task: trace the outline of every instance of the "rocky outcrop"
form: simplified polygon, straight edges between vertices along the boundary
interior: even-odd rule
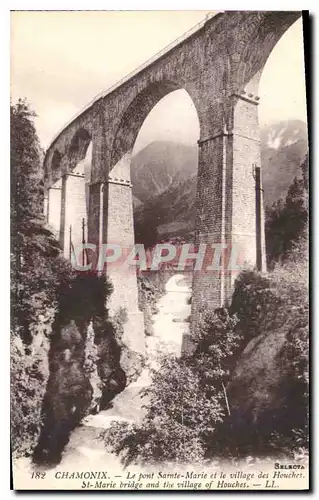
[[[119,365],[124,372],[127,380],[127,384],[137,379],[143,369],[144,363],[144,356],[139,352],[133,349],[131,344],[129,342],[129,338],[125,336],[124,329],[125,322],[127,321],[127,314],[125,309],[119,308],[112,318],[112,322],[114,330],[114,337],[120,349]]]
[[[93,392],[89,379],[89,375],[84,371],[85,351],[85,331],[81,330],[73,319],[68,324],[61,326],[55,325],[55,331],[51,345],[49,357],[50,375],[43,403],[43,426],[38,445],[34,454],[34,461],[40,463],[58,463],[63,449],[69,438],[70,433],[85,415],[90,404]]]
[[[284,328],[279,330],[262,334],[250,341],[238,361],[230,382],[227,388],[231,415],[223,426],[227,433],[227,442],[232,441],[231,447],[236,449],[245,454],[270,454],[279,449],[284,452],[285,448],[289,449],[292,442],[304,447],[307,439],[308,404],[307,385],[300,375],[296,376],[293,358],[289,359],[290,339],[292,332]],[[298,333],[294,341],[307,343],[306,325],[297,325]]]
[[[49,355],[49,367],[50,373],[43,402],[43,425],[38,444],[34,453],[34,462],[52,464],[60,462],[62,452],[72,431],[88,413],[95,413],[107,407],[111,400],[126,387],[127,382],[139,373],[141,368],[141,360],[131,359],[134,354],[125,351],[121,337],[123,332],[121,317],[114,318],[114,322],[111,321],[105,308],[106,297],[110,290],[107,283],[94,276],[79,276],[62,290],[59,302],[59,309],[53,325]]]
[[[93,321],[93,326],[95,338],[95,343],[97,347],[97,359],[96,361],[97,373],[101,382],[101,398],[99,404],[99,410],[105,409],[114,397],[125,388],[127,380],[127,376],[120,363],[121,353],[121,349],[116,337],[116,330],[114,326],[110,321],[106,321],[102,318],[95,318]]]
[[[112,399],[125,388],[127,381],[127,376],[120,363],[121,349],[115,337],[114,326],[103,318],[94,318],[92,324],[80,326],[73,320],[59,328],[57,325],[54,339],[51,344],[50,357],[50,373],[43,405],[43,426],[38,445],[34,454],[34,460],[39,463],[45,463],[54,464],[60,461],[62,452],[69,439],[70,433],[88,413],[95,413],[106,408]]]
[[[51,329],[54,316],[54,308],[47,308],[44,314],[37,315],[37,321],[30,324],[31,342],[26,346],[20,336],[14,331],[11,332],[10,367],[10,384],[11,388],[10,392],[11,408],[11,443],[13,456],[18,457],[24,455],[30,456],[37,444],[41,430],[42,404],[46,390],[46,386],[49,376],[49,367],[48,354],[50,346]]]
[[[286,331],[275,331],[260,335],[249,342],[243,353],[238,361],[228,388],[229,403],[234,425],[240,425],[251,426],[259,424],[259,420],[267,413],[280,409],[283,405],[282,382],[287,375],[281,362],[280,355],[286,340]]]
[[[235,288],[232,306],[232,311],[239,319],[238,327],[242,334],[243,343],[237,357],[227,389],[230,410],[230,414],[218,430],[218,438],[223,448],[228,448],[232,453],[253,454],[271,454],[276,449],[291,448],[291,442],[305,443],[307,439],[308,401],[308,325],[307,280],[304,265],[299,266],[289,264],[265,276],[252,272],[243,273]]]

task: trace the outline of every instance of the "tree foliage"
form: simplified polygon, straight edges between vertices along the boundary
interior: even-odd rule
[[[135,242],[140,244],[144,244],[145,248],[150,248],[156,244],[159,238],[158,233],[158,227],[159,223],[157,215],[154,215],[151,211],[143,210],[142,209],[140,217],[134,219],[134,226]]]
[[[302,447],[306,452],[308,439],[309,357],[309,320],[307,266],[305,251],[305,242],[303,238],[288,255],[286,260],[269,273],[262,273],[247,270],[241,273],[236,281],[230,312],[238,317],[236,328],[241,335],[241,344],[238,354],[236,368],[231,377],[228,391],[231,404],[231,416],[216,430],[213,444],[209,446],[211,455],[218,453],[229,454],[230,456],[265,455],[293,457]]]
[[[218,395],[207,398],[198,373],[192,365],[180,360],[165,358],[160,369],[154,376],[152,384],[145,392],[145,397],[149,399],[145,406],[146,415],[141,425],[136,424],[120,423],[113,424],[104,434],[105,444],[114,452],[121,455],[122,461],[127,465],[133,462],[143,462],[147,463],[177,461],[177,462],[202,461],[204,456],[203,437],[208,432],[212,432],[217,422],[221,421],[223,414],[223,409],[220,403]]]
[[[48,354],[59,289],[72,275],[71,267],[64,261],[58,244],[45,224],[43,214],[43,187],[40,145],[33,122],[35,115],[25,100],[20,100],[10,107],[11,124],[11,422],[13,451],[20,454],[32,451],[40,431],[42,403],[49,373]]]
[[[203,323],[203,332],[196,350],[192,355],[178,359],[171,357],[164,357],[159,372],[154,372],[152,384],[145,392],[146,404],[145,403],[146,415],[141,425],[122,423],[115,423],[104,435],[105,444],[121,456],[126,465],[133,462],[154,462],[169,461],[186,462],[203,461],[205,454],[207,441],[209,441],[217,424],[221,422],[228,410],[227,396],[225,386],[229,376],[226,360],[233,354],[238,338],[233,329],[237,318],[230,318],[226,310],[221,310],[217,314],[207,315]]]
[[[302,236],[303,238],[307,229],[308,213],[308,155],[301,167],[301,176],[295,178],[289,189],[285,200],[281,199],[270,208],[266,210],[266,236],[267,258],[268,264],[272,269],[276,262],[287,260],[291,251]]]
[[[43,173],[41,163],[41,151],[39,142],[33,122],[35,115],[25,100],[20,100],[10,107],[11,117],[11,284],[12,324],[14,332],[22,337],[24,341],[28,343],[32,342],[30,325],[37,321],[39,315],[56,300],[58,287],[72,276],[71,266],[64,260],[58,243],[50,231],[46,226],[43,214]]]

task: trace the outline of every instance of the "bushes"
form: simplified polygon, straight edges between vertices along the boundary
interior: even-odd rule
[[[209,457],[238,457],[248,455],[291,456],[301,448],[307,449],[308,429],[308,328],[307,283],[304,267],[297,257],[297,264],[291,259],[270,274],[261,274],[254,271],[245,271],[238,277],[230,310],[220,309],[206,313],[200,325],[194,354],[180,359],[164,359],[161,369],[154,375],[153,383],[145,393],[146,402],[146,416],[140,425],[125,423],[114,424],[104,435],[105,445],[121,456],[123,461],[127,465],[133,462],[188,462],[201,461]],[[301,249],[293,254],[299,256]]]
[[[300,448],[308,449],[309,441],[309,341],[308,318],[307,311],[299,311],[298,319],[290,329],[287,335],[285,344],[280,354],[280,358],[284,369],[287,374],[287,378],[282,389],[285,395],[285,403],[287,415],[289,415],[290,428],[284,428],[283,436],[288,439],[290,448],[294,450]]]
[[[48,376],[48,362],[46,367],[39,367],[39,361],[41,365],[46,358],[48,347],[35,358],[34,355],[26,354],[24,345],[17,338],[11,341],[11,439],[12,449],[14,456],[27,455],[31,453],[37,442],[41,427],[41,420],[42,402]]]
[[[281,297],[277,293],[275,286],[268,274],[262,274],[255,271],[245,270],[239,276],[236,281],[232,301],[230,308],[231,312],[236,314],[240,322],[239,327],[245,338],[245,343],[257,336],[266,329],[273,328],[274,311],[275,313],[281,305]]]
[[[117,423],[104,433],[105,444],[117,454],[121,454],[123,462],[127,465],[133,462],[165,462],[169,461],[186,462],[202,461],[204,454],[203,440],[206,434],[212,432],[217,422],[222,421],[223,411],[218,395],[208,398],[200,377],[195,367],[187,364],[186,360],[177,360],[173,358],[164,358],[159,372],[155,373],[152,384],[145,392],[145,396],[148,400],[146,407],[146,416],[141,425],[122,423]]]
[[[72,274],[71,266],[62,258],[58,243],[47,228],[42,214],[43,204],[43,174],[41,162],[41,151],[33,122],[34,114],[25,101],[20,100],[10,107],[11,129],[11,286],[11,409],[12,447],[15,454],[31,453],[36,443],[41,427],[41,411],[43,398],[49,373],[48,354],[57,299],[58,289]]]
[[[40,148],[33,121],[34,115],[25,101],[19,100],[11,109],[11,306],[11,336],[12,348],[11,387],[12,447],[16,455],[34,452],[33,457],[58,459],[72,427],[84,416],[90,403],[92,391],[89,379],[92,368],[87,365],[97,359],[96,348],[92,349],[92,360],[86,345],[87,328],[94,316],[97,333],[97,344],[101,336],[107,337],[116,357],[114,364],[118,366],[119,350],[105,308],[106,299],[111,292],[109,282],[92,275],[76,274],[69,263],[64,259],[59,244],[46,226],[43,214],[43,174]],[[109,378],[103,382],[103,390],[108,391]],[[40,433],[40,441],[34,450]],[[112,373],[107,376],[114,380]],[[111,373],[116,371],[112,365]]]
[[[141,425],[122,423],[114,424],[104,435],[105,444],[122,457],[126,466],[132,462],[155,462],[168,461],[187,462],[202,461],[205,455],[207,443],[212,437],[215,426],[222,421],[228,410],[226,386],[230,371],[228,367],[229,359],[233,354],[238,344],[239,335],[233,330],[237,320],[229,316],[226,310],[222,309],[215,314],[207,314],[203,322],[202,331],[195,354],[181,359],[163,358],[160,370],[154,373],[152,385],[145,391],[146,405],[146,416]]]
[[[289,260],[289,254],[298,240],[307,229],[308,215],[308,155],[301,166],[301,176],[294,179],[289,189],[285,200],[280,200],[271,207],[266,209],[266,222],[265,229],[267,253],[267,260],[269,268],[273,268],[276,263]]]
[[[107,322],[106,299],[111,290],[108,283],[93,276],[76,274],[69,263],[64,259],[59,244],[47,227],[43,214],[43,175],[41,151],[33,122],[34,114],[25,101],[20,100],[11,107],[11,188],[11,330],[12,353],[11,376],[11,407],[12,447],[16,455],[33,452],[40,432],[40,443],[36,449],[40,454],[58,456],[72,426],[82,418],[90,402],[92,389],[90,385],[87,361],[90,353],[85,352],[87,328],[93,316],[103,325],[103,334],[110,334],[111,328]]]
[[[40,434],[42,423],[42,417],[41,417],[43,398],[46,390],[46,386],[49,375],[48,353],[49,349],[49,339],[54,310],[46,310],[47,315],[42,317],[38,324],[32,327],[32,342],[30,346],[25,346],[20,337],[15,334],[15,332],[11,332],[11,350],[10,354],[11,366],[11,388],[10,392],[11,398],[11,440],[12,450],[15,456],[26,455],[30,455],[35,447]]]
[[[45,310],[53,305],[56,299],[57,290],[62,282],[72,274],[71,266],[62,258],[58,243],[46,226],[42,212],[43,208],[43,174],[41,158],[41,151],[33,122],[35,114],[31,111],[26,101],[20,100],[10,107],[11,129],[11,221],[11,307],[12,328],[14,335],[20,335],[25,343],[31,343],[31,324],[37,323],[39,315],[45,314]]]
[[[235,328],[242,336],[240,354],[228,388],[231,405],[232,416],[223,423],[216,437],[220,443],[220,448],[228,451],[230,455],[247,454],[293,454],[299,446],[307,447],[308,431],[308,344],[309,340],[308,323],[308,302],[307,263],[299,257],[305,253],[305,240],[299,240],[299,244],[290,252],[289,260],[268,274],[261,274],[254,271],[245,271],[237,278],[230,311],[238,316],[239,321]]]
[[[45,316],[48,309],[57,307],[59,290],[74,276],[71,266],[58,252],[54,252],[51,256],[44,255],[39,249],[35,248],[32,251],[32,259],[25,260],[21,268],[18,276],[12,276],[11,281],[11,325],[15,335],[19,335],[26,344],[32,343],[32,325],[37,323],[40,317]]]
[[[122,456],[123,461],[127,464],[138,461],[200,461],[208,456],[237,457],[247,455],[292,455],[302,447],[306,449],[308,441],[308,326],[307,240],[308,198],[307,159],[302,167],[302,177],[294,180],[284,201],[280,202],[269,211],[266,230],[268,257],[273,272],[264,274],[248,269],[237,278],[230,308],[207,312],[199,326],[194,355],[180,360],[166,359],[147,392],[146,416],[141,425],[116,424],[104,434],[105,444]]]
[[[293,325],[300,311],[302,315],[307,307],[307,295],[308,291],[307,276],[307,263],[301,259],[293,262],[292,257],[284,264],[276,267],[273,272],[264,274],[251,270],[246,270],[241,273],[236,280],[229,313],[237,315],[239,322],[237,328],[241,333],[243,338],[242,349],[251,339],[267,332],[272,332],[283,327],[288,329],[288,325]],[[295,254],[301,254],[302,241]]]

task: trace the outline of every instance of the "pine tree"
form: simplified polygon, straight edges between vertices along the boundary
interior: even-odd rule
[[[289,258],[291,252],[301,239],[305,238],[305,234],[307,230],[308,214],[308,155],[301,166],[302,175],[295,178],[290,186],[285,200],[280,200],[274,204],[271,208],[266,211],[266,240],[268,264],[271,268],[277,261],[283,261]]]
[[[67,263],[63,260],[59,244],[46,226],[46,222],[43,214],[43,200],[44,196],[43,173],[41,158],[41,149],[33,121],[36,116],[25,100],[19,99],[16,104],[10,106],[11,130],[11,303],[12,323],[13,331],[20,334],[27,343],[31,342],[30,331],[30,324],[41,310],[54,301],[59,284],[69,276],[71,271]]]

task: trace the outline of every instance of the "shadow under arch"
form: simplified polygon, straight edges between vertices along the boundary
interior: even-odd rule
[[[56,178],[60,172],[62,159],[62,155],[58,149],[55,149],[53,153],[52,158],[50,164],[48,162],[44,162],[44,180],[47,181],[51,176],[56,182]]]
[[[81,161],[85,159],[90,144],[92,140],[91,134],[84,128],[79,128],[73,136],[68,149],[68,153],[70,169],[72,171],[77,165]]]
[[[167,95],[177,90],[183,90],[187,93],[195,107],[199,123],[200,121],[198,110],[198,101],[197,97],[193,91],[183,84],[178,83],[166,80],[151,83],[135,97],[123,113],[120,123],[116,131],[113,143],[111,157],[111,165],[114,166],[127,154],[132,152],[138,134],[146,118],[160,100]]]

